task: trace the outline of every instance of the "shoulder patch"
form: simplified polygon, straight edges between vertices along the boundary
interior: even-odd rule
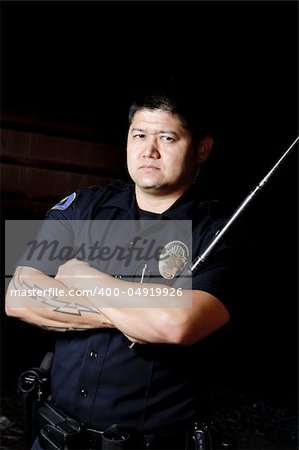
[[[60,201],[60,202],[51,208],[51,210],[65,210],[72,204],[75,199],[77,195],[76,192],[74,192]]]

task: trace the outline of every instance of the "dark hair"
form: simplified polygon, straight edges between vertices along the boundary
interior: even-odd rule
[[[194,91],[190,91],[187,86],[181,87],[177,86],[173,81],[166,86],[160,87],[155,87],[147,91],[139,92],[130,106],[128,119],[130,125],[137,111],[148,109],[152,110],[159,109],[163,110],[180,117],[183,126],[191,132],[195,141],[198,142],[205,136],[211,134],[211,129],[208,125],[208,119],[207,106],[202,100],[204,99],[197,96]]]

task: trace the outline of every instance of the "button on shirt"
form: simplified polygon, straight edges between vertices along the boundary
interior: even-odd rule
[[[151,433],[153,431],[162,431],[185,426],[192,421],[200,408],[197,398],[197,387],[200,382],[200,371],[195,370],[194,361],[200,350],[198,345],[188,347],[162,344],[157,345],[151,344],[130,346],[131,342],[120,332],[114,329],[97,329],[77,332],[67,332],[57,338],[52,371],[52,392],[56,404],[68,414],[91,428],[102,430],[115,423],[120,424],[135,432]],[[104,220],[137,220],[144,217],[136,204],[133,185],[117,182],[105,188],[87,188],[78,192],[74,201],[64,209],[53,209],[49,211],[40,233],[40,238],[54,239],[56,232],[53,220],[58,223],[60,235],[64,234],[66,241],[74,240],[80,233],[80,229],[69,231],[69,221],[77,221]],[[159,215],[151,214],[148,218],[152,220],[192,220],[192,260],[204,250],[224,223],[217,211],[217,204],[196,200],[192,189],[175,202],[169,210]],[[230,295],[229,287],[232,253],[230,247],[224,241],[201,271],[192,277],[192,288],[208,292],[217,297],[228,307]],[[31,265],[38,269],[55,275],[58,265],[57,260],[51,261],[51,267],[44,267],[42,262],[32,257]],[[110,265],[106,271],[114,271],[114,267]]]

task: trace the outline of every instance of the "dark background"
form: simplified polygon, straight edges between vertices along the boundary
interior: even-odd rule
[[[11,123],[11,117],[34,117],[31,121],[14,121],[15,128],[32,129],[46,127],[45,133],[51,133],[53,128],[62,135],[78,133],[77,137],[115,145],[124,150],[127,110],[135,88],[171,74],[178,76],[196,93],[203,90],[210,101],[215,127],[215,144],[214,153],[203,169],[199,186],[206,197],[224,199],[233,211],[298,135],[298,3],[285,1],[249,2],[197,2],[163,1],[141,2],[1,2],[2,55],[1,68],[1,108],[4,127]],[[212,371],[211,383],[215,390],[226,388],[268,401],[283,408],[296,403],[298,371],[297,325],[298,175],[297,146],[250,205],[240,222],[253,246],[253,254],[241,269],[246,275],[246,283],[236,278],[238,314],[228,329],[211,340],[211,346],[218,343],[206,364]],[[51,344],[51,335],[2,316],[2,389],[13,390],[20,371],[37,363]],[[28,214],[8,211],[5,216],[23,219],[34,217],[28,208]]]

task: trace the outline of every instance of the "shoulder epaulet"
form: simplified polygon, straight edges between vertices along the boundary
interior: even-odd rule
[[[131,188],[132,186],[132,184],[130,184],[122,180],[117,179],[110,183],[107,187],[114,190],[119,191],[123,191]]]
[[[121,191],[128,189],[129,189],[131,185],[121,180],[114,180],[114,181],[105,186],[91,185],[92,186],[83,187],[79,188],[76,192],[78,195],[82,193],[87,193],[85,194],[92,193],[99,193],[111,191],[115,193]]]

